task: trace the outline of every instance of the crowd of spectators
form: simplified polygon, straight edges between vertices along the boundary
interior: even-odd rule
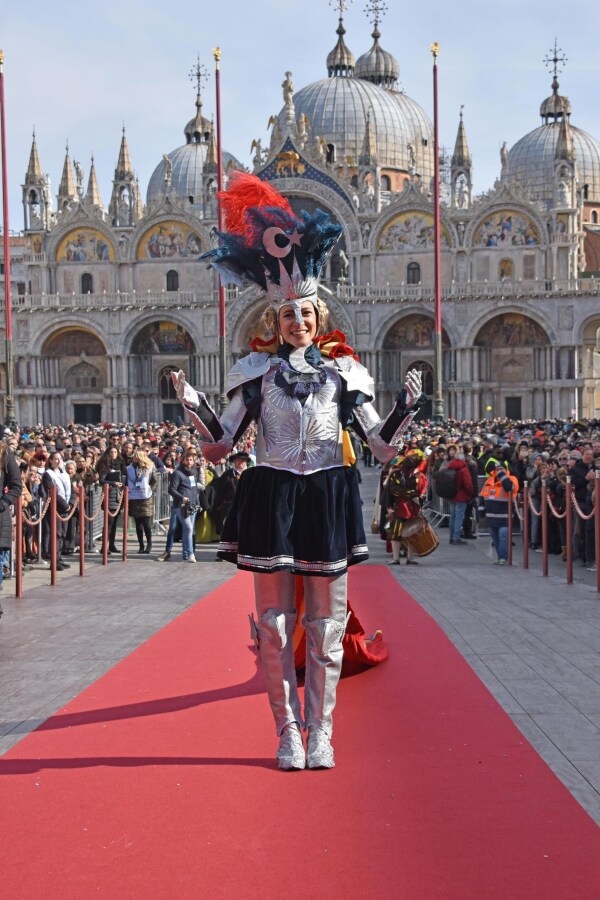
[[[433,475],[441,466],[446,465],[458,454],[472,472],[480,476],[486,475],[486,464],[491,459],[505,465],[509,473],[515,476],[519,484],[518,503],[522,502],[523,486],[527,482],[533,513],[530,517],[530,549],[541,551],[541,518],[534,513],[540,511],[542,484],[545,484],[551,504],[549,508],[549,551],[566,559],[567,541],[572,540],[574,565],[582,567],[595,567],[594,520],[586,518],[594,510],[594,489],[595,471],[600,468],[600,420],[572,420],[512,421],[505,418],[481,421],[451,420],[441,425],[429,422],[417,424],[407,438],[407,448],[418,448],[426,453],[428,461],[427,471],[431,490],[433,485]],[[567,475],[571,480],[576,504],[573,517],[573,533],[567,536],[565,519],[560,517],[565,507]],[[468,504],[461,538],[473,538],[472,511],[478,506],[475,492]],[[370,454],[363,452],[363,466],[372,465]]]
[[[73,506],[78,486],[109,485],[109,509],[113,515],[121,502],[120,488],[127,484],[135,490],[135,478],[146,470],[151,491],[157,475],[168,477],[181,466],[188,449],[193,451],[198,483],[205,495],[203,507],[213,519],[203,526],[205,540],[215,540],[218,534],[213,522],[223,522],[218,493],[214,488],[230,464],[226,458],[216,467],[202,459],[200,442],[193,428],[167,422],[158,424],[41,425],[4,432],[4,443],[19,464],[23,487],[21,501],[27,519],[35,520],[43,510],[50,486],[56,484],[60,512],[66,515]],[[578,508],[585,516],[593,510],[595,469],[600,468],[600,421],[551,420],[518,422],[502,419],[478,421],[415,422],[405,449],[418,448],[426,453],[431,484],[433,472],[458,452],[479,475],[485,474],[485,464],[491,457],[507,464],[508,470],[518,479],[520,491],[527,480],[533,509],[540,510],[542,482],[546,487],[554,509],[560,513],[564,509],[566,477],[570,475],[577,507],[573,519],[573,535],[565,535],[565,521],[550,514],[550,551],[565,556],[567,540],[572,539],[576,566],[594,565],[594,520],[585,521],[577,512]],[[130,510],[135,522],[140,554],[151,552],[151,511],[134,497]],[[48,559],[50,531],[46,515],[43,525],[41,547],[37,547],[37,530],[25,522],[23,533],[25,566],[40,554]],[[60,530],[58,568],[69,566],[65,558],[77,547],[77,517],[73,517]],[[254,450],[255,428],[251,426],[234,450],[248,455],[251,464]],[[532,515],[531,548],[537,550],[541,546],[540,519]],[[116,552],[117,516],[111,519],[107,537],[110,552]],[[372,465],[367,448],[356,447],[364,465]],[[464,518],[463,535],[469,537],[470,510]]]
[[[106,539],[109,553],[117,553],[117,528],[121,521],[122,487],[129,487],[129,514],[134,522],[140,553],[151,553],[154,509],[154,494],[160,481],[165,489],[174,472],[181,468],[187,453],[193,454],[197,480],[204,494],[204,509],[219,520],[219,493],[217,486],[221,477],[230,467],[228,459],[224,459],[217,465],[208,464],[202,457],[198,437],[193,428],[166,422],[159,424],[116,425],[108,423],[99,425],[36,426],[18,429],[5,429],[3,435],[4,448],[15,460],[21,473],[22,489],[20,500],[24,513],[23,536],[23,558],[25,571],[37,558],[50,559],[50,519],[47,499],[53,485],[57,491],[57,511],[64,520],[58,523],[56,564],[59,570],[69,568],[68,556],[74,553],[79,543],[79,517],[68,515],[74,508],[80,485],[96,493],[108,483],[109,530],[107,535],[102,534],[102,550]],[[250,427],[237,446],[236,450],[253,453],[256,429]],[[5,577],[10,576],[10,547],[0,547],[2,571]],[[204,528],[205,536],[216,540],[218,533],[210,525]],[[42,514],[41,531],[31,523],[39,519]]]

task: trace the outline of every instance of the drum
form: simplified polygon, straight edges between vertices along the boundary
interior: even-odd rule
[[[439,540],[435,531],[426,519],[422,516],[419,516],[404,523],[401,538],[412,550],[415,555],[421,557],[431,554],[439,545]]]

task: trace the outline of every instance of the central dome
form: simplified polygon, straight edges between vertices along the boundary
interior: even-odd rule
[[[433,176],[433,131],[431,122],[422,108],[403,93],[384,89],[368,81],[351,76],[326,78],[308,85],[293,95],[296,115],[306,114],[313,134],[323,138],[335,148],[335,161],[343,162],[348,156],[357,164],[365,135],[369,115],[371,132],[375,136],[377,161],[381,167],[408,171],[411,164],[410,146],[414,153],[416,170],[427,185]],[[285,123],[285,110],[278,117],[282,127]]]

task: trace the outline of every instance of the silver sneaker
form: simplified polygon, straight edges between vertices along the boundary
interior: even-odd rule
[[[285,727],[280,737],[278,750],[276,756],[279,768],[283,770],[297,770],[304,769],[306,764],[304,747],[300,730],[297,724],[294,722]]]
[[[332,768],[335,766],[333,750],[329,735],[321,728],[311,728],[308,733],[306,765],[309,769],[328,768]]]
[[[197,561],[195,556],[193,555],[188,557],[184,560],[184,562],[191,563],[196,563]]]

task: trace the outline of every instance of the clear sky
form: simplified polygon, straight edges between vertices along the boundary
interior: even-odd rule
[[[151,173],[165,154],[185,143],[182,129],[195,112],[195,88],[188,76],[198,56],[211,75],[203,86],[204,113],[209,119],[215,110],[213,46],[221,47],[223,146],[248,166],[253,137],[268,141],[267,120],[283,106],[281,84],[286,70],[292,71],[295,90],[327,76],[325,59],[337,41],[338,4],[320,0],[137,0],[103,0],[95,3],[67,0],[3,0],[0,46],[5,52],[5,85],[11,231],[23,228],[21,192],[35,126],[41,162],[56,196],[68,139],[71,158],[82,162],[86,183],[93,152],[103,201],[108,204],[123,124],[144,197]],[[600,0],[495,0],[387,0],[388,9],[380,19],[381,46],[398,58],[402,88],[432,116],[431,41],[439,41],[440,143],[452,152],[461,104],[474,166],[475,193],[489,189],[499,172],[499,149],[504,140],[511,145],[540,124],[539,105],[551,92],[552,74],[542,61],[557,40],[568,60],[559,76],[560,91],[572,100],[571,122],[600,140],[600,64],[597,47],[600,30]],[[365,12],[366,0],[354,0],[344,14],[347,45],[357,58],[370,47],[372,26]]]

